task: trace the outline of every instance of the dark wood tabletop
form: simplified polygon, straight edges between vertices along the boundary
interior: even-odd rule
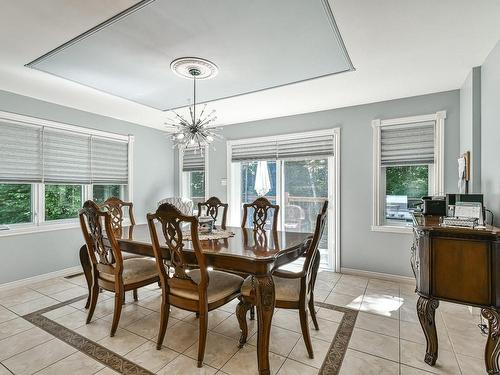
[[[237,227],[227,227],[228,231],[233,232],[234,236],[225,239],[209,240],[200,240],[208,265],[224,269],[255,274],[266,274],[274,269],[291,262],[301,256],[305,249],[302,245],[307,239],[311,238],[312,233],[307,233],[276,231],[257,232],[252,229]],[[146,224],[124,227],[121,232],[117,232],[116,236],[122,251],[148,256],[153,256],[149,230]],[[191,241],[184,240],[185,248],[188,257],[191,253],[195,262],[194,253],[191,246]],[[167,247],[164,246],[165,258],[169,257]],[[158,233],[161,233],[161,228],[157,227]]]

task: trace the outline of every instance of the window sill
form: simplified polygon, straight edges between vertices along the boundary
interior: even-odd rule
[[[413,230],[411,226],[400,227],[396,226],[387,226],[389,225],[383,226],[379,226],[381,225],[375,226],[375,225],[371,227],[371,231],[376,232],[394,233],[399,234],[410,234],[414,231]]]
[[[9,229],[0,231],[0,238],[9,236],[20,235],[35,233],[47,232],[51,231],[68,229],[79,228],[79,223],[75,221],[65,223],[61,223],[45,224],[37,226],[33,225],[13,227]]]

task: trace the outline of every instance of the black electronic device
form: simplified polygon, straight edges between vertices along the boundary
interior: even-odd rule
[[[446,216],[447,211],[446,198],[443,196],[439,196],[433,197],[427,196],[422,198],[422,214],[427,215]]]

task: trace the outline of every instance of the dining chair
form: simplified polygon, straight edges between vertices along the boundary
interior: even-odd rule
[[[134,215],[133,210],[133,202],[125,202],[119,198],[115,197],[109,197],[101,206],[100,204],[101,209],[104,208],[110,213],[112,219],[111,224],[113,229],[121,229],[123,225],[124,215],[124,207],[126,207],[128,211],[128,215],[131,226],[136,224]]]
[[[170,198],[165,198],[159,201],[157,205],[159,207],[161,204],[166,203],[172,204],[174,206],[179,210],[180,210],[183,215],[189,216],[193,215],[193,210],[194,204],[192,200],[186,198],[176,197],[168,197]]]
[[[303,245],[307,247],[305,254],[305,259],[301,272],[293,272],[279,269],[273,272],[273,279],[275,287],[275,307],[286,309],[298,309],[302,333],[308,354],[310,358],[314,358],[312,346],[309,332],[308,319],[308,308],[315,328],[317,331],[319,328],[314,307],[314,287],[320,261],[320,255],[318,249],[319,243],[322,236],[327,219],[327,215],[328,201],[324,201],[321,212],[317,217],[315,230],[312,238]],[[241,294],[240,301],[236,309],[236,313],[241,331],[240,348],[246,343],[248,332],[246,320],[246,313],[251,307],[255,305],[255,290],[253,286],[253,280],[250,275],[245,280],[241,288]]]
[[[198,313],[199,323],[198,367],[202,367],[206,343],[208,320],[208,312],[218,308],[238,297],[243,280],[240,276],[220,271],[213,270],[209,271],[201,247],[198,235],[198,219],[194,216],[185,216],[173,205],[165,203],[158,207],[156,213],[147,214],[147,219],[162,290],[161,316],[157,344],[157,349],[160,350],[165,336],[169,318],[170,306],[174,306],[181,309]],[[198,267],[192,270],[186,259],[183,240],[183,226],[186,230],[188,225],[191,238],[192,246]],[[172,275],[166,271],[163,260],[164,257],[156,229],[161,229],[165,242],[163,246],[167,249],[173,271]]]
[[[92,283],[90,303],[86,324],[90,323],[98,300],[99,293],[101,289],[114,292],[115,296],[114,312],[110,335],[112,338],[115,334],[119,323],[124,296],[126,291],[133,290],[160,281],[154,259],[142,258],[123,259],[122,254],[114,233],[111,214],[101,210],[95,202],[89,200],[85,202],[79,213],[80,225],[82,230],[90,260],[92,264]],[[106,233],[107,241],[103,238]]]
[[[226,230],[226,222],[228,207],[228,203],[222,203],[219,198],[215,197],[210,197],[207,201],[198,203],[198,217],[200,217],[202,212],[202,208],[205,208],[205,214],[213,219],[215,224],[216,223],[219,211],[219,208],[223,208],[222,214],[221,225],[221,229]]]
[[[243,204],[243,217],[241,226],[243,229],[246,225],[249,210],[253,209],[252,219],[253,229],[256,230],[265,230],[266,223],[271,210],[273,210],[273,216],[272,231],[277,231],[277,227],[279,210],[279,205],[273,205],[266,197],[260,197],[251,203],[247,203]]]
[[[125,216],[124,208],[126,208],[131,226],[136,225],[132,202],[126,202],[116,197],[109,197],[99,206],[101,210],[106,210],[110,213],[111,217],[111,224],[113,231],[114,229],[115,236],[121,236],[123,228],[123,223]],[[125,252],[122,252],[123,259],[138,258],[142,256]],[[137,289],[133,289],[133,297],[136,302],[138,299],[138,293]],[[125,298],[124,301],[125,304]]]

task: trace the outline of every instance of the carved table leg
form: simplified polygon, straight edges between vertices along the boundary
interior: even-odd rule
[[[435,364],[438,356],[438,346],[437,333],[435,323],[435,310],[439,305],[439,301],[435,299],[431,299],[420,296],[417,302],[417,312],[422,329],[423,329],[427,344],[425,359],[424,359],[426,363],[432,366]]]
[[[80,261],[83,269],[84,275],[85,276],[88,288],[88,296],[85,307],[87,309],[89,308],[91,295],[92,285],[93,281],[92,280],[92,271],[91,264],[87,250],[87,249],[86,245],[84,245],[80,248],[79,255]]]
[[[275,292],[273,278],[270,276],[263,276],[255,277],[256,301],[258,327],[257,346],[257,354],[259,374],[264,375],[270,375],[269,354],[269,345],[271,325],[275,304]]]
[[[485,309],[487,308],[481,310],[482,316],[488,321],[489,325],[489,329],[488,338],[485,349],[485,361],[486,369],[488,374],[500,375],[500,368],[498,362],[500,354],[500,344],[499,346],[500,338],[500,312],[496,310],[492,309]]]

